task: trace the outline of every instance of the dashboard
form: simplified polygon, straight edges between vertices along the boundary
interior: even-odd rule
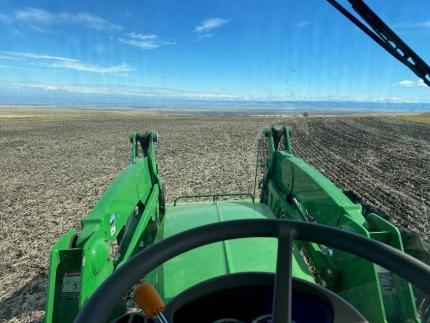
[[[262,323],[271,322],[273,290],[275,275],[271,273],[255,272],[247,272],[221,276],[206,281],[196,285],[183,292],[171,300],[167,305],[165,315],[168,321],[178,323],[186,322],[213,323]],[[292,322],[297,323],[319,322],[324,323],[357,322],[368,322],[365,318],[351,305],[334,293],[318,285],[299,279],[293,278],[292,295]]]
[[[173,322],[193,322],[228,323],[262,323],[271,322],[273,289],[268,286],[247,286],[247,287],[227,289],[201,297],[182,306],[176,311],[173,317]],[[298,291],[293,293],[293,301],[292,306],[293,310],[292,317],[293,321],[298,322],[312,322],[329,323],[333,322],[333,312],[331,306],[325,302],[317,298],[309,296]]]
[[[272,311],[273,289],[275,277],[274,273],[254,272],[244,272],[219,276],[195,285],[179,294],[168,302],[164,315],[168,322],[175,323],[272,323]],[[369,322],[353,306],[334,293],[318,285],[304,280],[293,278],[292,291],[292,323],[338,323],[351,322],[360,323]],[[153,322],[142,315],[134,313],[125,315],[114,321],[118,323],[126,322],[130,323]]]

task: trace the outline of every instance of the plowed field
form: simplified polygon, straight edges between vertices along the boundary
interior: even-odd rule
[[[252,191],[253,186],[257,144],[262,128],[276,121],[285,121],[293,127],[293,141],[295,153],[316,167],[342,189],[355,191],[367,203],[389,216],[393,222],[405,230],[417,232],[424,236],[430,232],[430,226],[424,216],[430,214],[430,125],[385,117],[318,117],[298,118],[248,117],[214,117],[172,116],[138,113],[81,113],[64,116],[60,114],[38,118],[20,117],[0,118],[0,225],[1,229],[0,252],[0,321],[40,321],[43,317],[46,291],[49,250],[53,242],[70,227],[79,225],[79,220],[85,215],[119,171],[129,162],[128,132],[143,128],[157,130],[161,136],[157,148],[157,157],[167,188],[168,201],[181,194]]]

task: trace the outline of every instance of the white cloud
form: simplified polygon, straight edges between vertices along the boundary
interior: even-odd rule
[[[291,101],[319,101],[350,102],[399,103],[427,103],[423,97],[411,97],[407,98],[393,97],[360,97],[336,96],[318,97],[276,96],[268,98],[263,96],[253,95],[244,95],[240,96],[221,93],[194,91],[188,91],[173,89],[138,86],[92,86],[72,84],[68,85],[55,84],[43,84],[19,82],[10,82],[0,81],[0,92],[5,90],[9,92],[12,91],[20,92],[24,94],[47,91],[61,95],[66,94],[77,94],[101,96],[105,95],[111,100],[114,96],[121,97],[131,97],[142,98],[147,97],[172,99],[209,100],[231,100],[238,101],[242,100],[251,101],[280,101],[284,100]]]
[[[35,8],[25,8],[27,9],[16,10],[13,17],[17,20],[23,21],[27,21],[47,24],[52,23],[59,18],[56,14],[51,13],[47,11]]]
[[[58,56],[46,55],[33,53],[23,52],[17,52],[5,51],[1,53],[14,58],[26,60],[30,60],[30,64],[38,66],[42,66],[52,68],[58,68],[69,69],[79,71],[97,73],[116,73],[134,71],[131,67],[126,64],[122,64],[111,66],[104,66],[88,64],[82,62],[76,59],[66,57]]]
[[[164,45],[176,45],[176,40],[160,41],[157,35],[153,34],[143,34],[132,32],[125,34],[125,37],[119,38],[119,41],[123,43],[143,49],[154,49]]]
[[[415,87],[415,82],[410,80],[403,80],[398,82],[394,84],[393,85],[393,86],[406,87]]]
[[[133,70],[127,64],[123,64],[106,67],[95,65],[85,64],[78,61],[63,61],[63,62],[50,65],[47,67],[70,69],[80,71],[98,73],[111,73],[128,72]]]
[[[203,92],[191,91],[186,91],[174,89],[143,87],[119,86],[121,87],[99,87],[79,85],[61,85],[43,84],[21,83],[3,83],[0,87],[21,91],[37,90],[55,92],[62,92],[97,95],[109,95],[147,97],[183,98],[184,99],[234,99],[237,97],[218,93]]]
[[[119,38],[119,41],[123,43],[143,49],[154,49],[159,47],[160,45],[157,43],[151,40],[141,40],[130,38]]]
[[[23,52],[3,51],[2,53],[13,57],[18,59],[19,58],[29,59],[44,60],[67,61],[76,61],[75,59],[58,56],[46,55],[33,53],[25,52]]]
[[[7,60],[18,60],[18,58],[6,55],[4,55],[0,54],[0,59]]]
[[[297,26],[295,27],[303,28],[308,26],[312,23],[308,20],[303,20],[305,21],[301,21],[295,24]]]
[[[144,49],[154,49],[159,47],[160,45],[157,41],[157,36],[153,34],[142,34],[133,32],[131,33],[127,33],[126,36],[128,38],[119,38],[119,41],[123,43]]]
[[[133,38],[143,40],[157,39],[158,37],[157,35],[151,34],[143,34],[132,32],[130,33],[125,34],[131,38]]]
[[[44,29],[39,27],[40,25],[45,26],[62,23],[79,25],[83,27],[98,30],[109,30],[114,31],[123,29],[122,27],[112,23],[101,17],[84,12],[57,12],[57,13],[35,8],[26,8],[14,11],[11,15],[0,14],[0,21],[7,23],[11,23],[16,21],[25,23],[32,27],[34,30],[44,31]]]
[[[205,34],[226,24],[230,21],[229,20],[222,18],[217,17],[215,18],[208,18],[204,20],[198,25],[194,28],[194,32],[201,34]]]
[[[417,86],[420,87],[428,87],[424,82],[422,79],[419,79],[416,83]]]
[[[408,80],[402,80],[393,84],[393,86],[397,87],[412,88],[423,87],[427,87],[427,86],[422,79],[420,79],[416,81]]]

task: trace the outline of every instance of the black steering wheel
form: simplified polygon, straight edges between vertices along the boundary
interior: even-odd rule
[[[272,322],[291,322],[292,260],[292,241],[297,240],[313,242],[340,249],[371,261],[387,269],[414,284],[423,291],[430,294],[430,267],[414,258],[390,246],[351,232],[323,225],[288,220],[268,219],[250,219],[227,221],[198,227],[172,236],[138,253],[122,266],[115,271],[95,292],[78,315],[75,322],[79,323],[88,322],[104,322],[108,319],[113,308],[130,288],[149,272],[168,260],[180,254],[203,245],[225,240],[241,238],[258,237],[272,237],[278,239],[277,261],[273,301]]]

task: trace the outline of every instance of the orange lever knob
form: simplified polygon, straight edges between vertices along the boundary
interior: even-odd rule
[[[135,289],[133,297],[135,301],[140,307],[144,313],[147,317],[152,318],[156,316],[161,313],[165,309],[165,305],[162,300],[155,288],[151,284],[144,282]]]

